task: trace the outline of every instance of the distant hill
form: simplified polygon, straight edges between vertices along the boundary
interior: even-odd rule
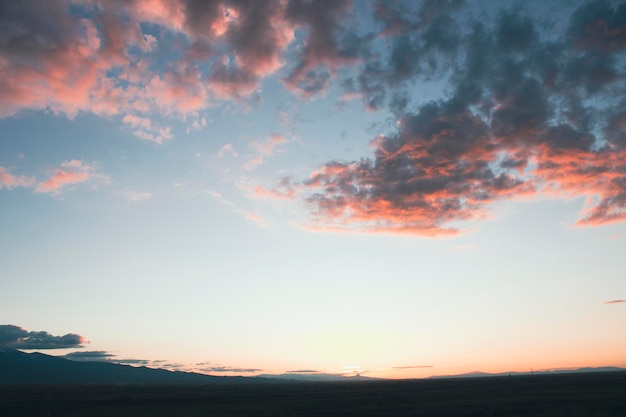
[[[564,374],[573,373],[605,372],[625,371],[626,369],[618,367],[583,367],[585,368],[567,369],[542,370],[523,372],[512,372],[492,373],[488,373],[477,371],[461,374],[447,375],[431,376],[430,379],[455,378],[471,378],[484,377],[505,376],[509,376],[532,375],[530,374],[539,375]]]
[[[288,381],[330,382],[335,381],[355,382],[360,381],[373,381],[378,379],[359,375],[349,376],[321,373],[304,373],[266,374],[255,377],[234,377],[212,376],[198,373],[174,371],[117,364],[108,362],[91,362],[75,361],[39,353],[27,353],[11,348],[0,346],[0,384],[29,384],[33,385],[68,384],[160,384],[164,385],[185,384],[237,384],[278,383]],[[571,370],[553,370],[535,371],[534,375],[544,375],[569,373],[622,371],[626,369],[615,367],[601,367],[599,368],[582,368]],[[510,373],[491,373],[474,372],[470,373],[444,376],[432,376],[433,379],[446,378],[460,378],[502,376],[508,376]],[[511,372],[511,376],[530,375],[530,372]]]
[[[205,384],[231,382],[236,383],[246,379],[252,382],[253,378],[233,377],[220,377],[188,372],[175,372],[162,369],[139,367],[103,362],[80,362],[38,353],[27,353],[7,347],[0,347],[0,384],[148,384]]]
[[[348,382],[353,381],[355,382],[360,381],[368,381],[381,380],[378,378],[374,378],[363,376],[359,374],[350,376],[346,376],[337,374],[319,373],[287,373],[285,374],[264,374],[257,376],[260,378],[297,381],[309,381],[313,382],[316,381],[320,382],[337,381],[344,381]]]

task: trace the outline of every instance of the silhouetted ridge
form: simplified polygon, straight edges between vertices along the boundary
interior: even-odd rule
[[[79,362],[40,353],[25,353],[18,350],[6,347],[0,347],[0,384],[184,384],[204,384],[219,381],[223,382],[226,378],[187,372],[176,372],[167,370],[116,364],[104,362]],[[227,378],[233,381],[243,378]]]

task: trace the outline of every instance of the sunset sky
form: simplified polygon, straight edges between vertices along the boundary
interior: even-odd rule
[[[104,360],[225,375],[246,375],[319,372],[407,378],[475,371],[498,372],[626,364],[626,1],[461,1],[233,0],[217,1],[167,0],[25,0],[0,3],[0,344],[78,359]]]

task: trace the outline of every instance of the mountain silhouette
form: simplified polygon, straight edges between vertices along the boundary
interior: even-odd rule
[[[429,377],[432,379],[457,378],[469,378],[492,377],[512,376],[545,375],[580,373],[614,372],[623,371],[626,369],[625,368],[607,366],[603,367],[587,367],[572,369],[534,370],[536,371],[518,372],[487,373],[479,371],[475,371],[467,373],[448,375],[437,375]]]
[[[220,377],[188,372],[173,371],[143,367],[136,367],[106,362],[79,362],[39,353],[26,353],[12,348],[0,346],[0,384],[40,384],[44,385],[53,384],[208,384],[218,382],[237,382],[250,378],[236,377]]]
[[[261,378],[284,380],[288,381],[315,382],[324,382],[341,381],[346,382],[369,381],[382,380],[379,378],[375,378],[363,376],[359,374],[351,375],[347,375],[323,373],[286,373],[284,374],[262,374],[258,376]]]

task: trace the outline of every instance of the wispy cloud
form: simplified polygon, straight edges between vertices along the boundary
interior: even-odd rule
[[[247,210],[242,208],[233,202],[226,198],[221,194],[215,191],[211,190],[205,190],[200,193],[205,194],[210,196],[222,204],[232,209],[237,213],[245,217],[249,221],[258,225],[262,227],[267,227],[266,221],[253,210]]]
[[[615,300],[607,301],[602,304],[617,304],[626,303],[626,300],[621,299],[617,299]]]
[[[242,168],[247,171],[249,171],[253,170],[263,163],[264,160],[262,155],[258,155],[250,159],[242,165]]]
[[[242,168],[249,171],[255,169],[264,162],[264,158],[272,155],[277,152],[282,151],[281,146],[288,142],[286,138],[283,135],[274,133],[264,140],[250,142],[250,146],[255,152],[255,156],[251,157],[246,163],[242,165]]]
[[[11,174],[6,168],[0,166],[0,189],[4,188],[11,189],[17,187],[31,187],[35,183],[35,179],[33,177],[16,175]]]
[[[209,373],[255,373],[263,371],[263,369],[251,368],[244,368],[224,366],[212,366],[208,367],[199,368],[202,372]]]
[[[227,155],[231,155],[232,157],[236,158],[240,155],[234,149],[232,144],[228,143],[221,147],[218,152],[217,155],[220,159]]]
[[[297,373],[301,374],[310,373],[318,373],[322,372],[318,370],[306,369],[298,369],[294,370],[288,370],[287,373]]]
[[[413,369],[430,368],[435,367],[432,365],[415,365],[411,366],[396,366],[391,368],[394,369],[401,370],[408,369]]]
[[[294,190],[288,187],[285,187],[282,189],[277,188],[273,189],[268,189],[260,185],[256,185],[254,192],[255,197],[272,199],[287,200],[292,199],[295,195]]]
[[[274,154],[280,146],[286,143],[287,139],[283,135],[274,133],[264,140],[257,142],[251,142],[250,147],[256,150],[259,154],[267,156]]]
[[[149,199],[153,197],[153,194],[149,192],[127,192],[126,195],[127,199],[129,203],[136,203]]]
[[[54,174],[46,180],[39,183],[34,191],[41,193],[47,193],[58,194],[61,190],[67,186],[89,181],[95,185],[102,184],[107,184],[111,181],[108,176],[100,172],[97,163],[88,164],[78,160],[70,160],[62,163],[59,168],[55,169]]]
[[[145,117],[141,117],[131,114],[126,114],[122,119],[123,123],[131,128],[132,134],[143,140],[161,143],[172,138],[171,127],[168,126],[164,127],[154,126],[151,120]]]

